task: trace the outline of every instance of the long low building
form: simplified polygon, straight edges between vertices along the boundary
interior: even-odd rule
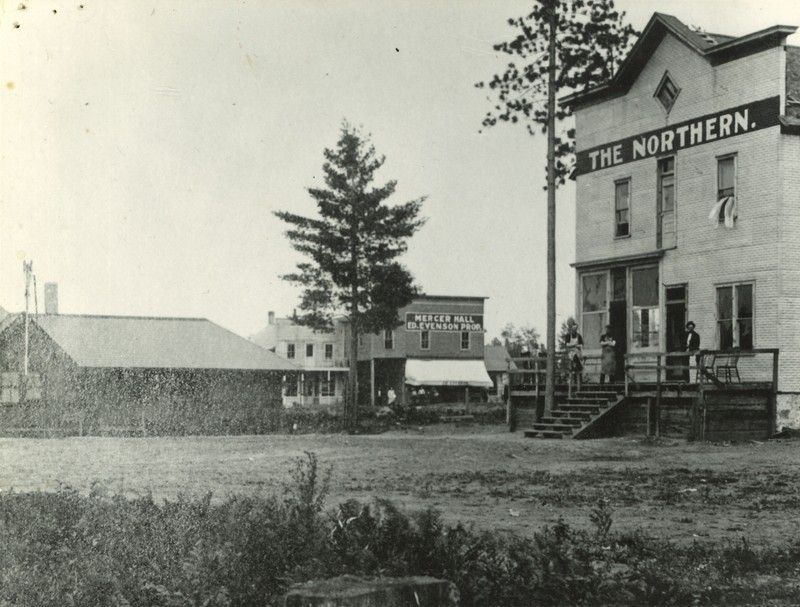
[[[70,315],[53,314],[28,317],[20,314],[4,320],[4,329],[0,334],[0,432],[45,429],[85,433],[122,432],[146,432],[174,434],[259,433],[275,427],[280,414],[282,385],[294,378],[297,366],[205,319]]]

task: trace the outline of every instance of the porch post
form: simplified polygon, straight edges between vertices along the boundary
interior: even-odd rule
[[[375,391],[375,361],[374,357],[370,359],[370,398],[371,406],[374,408],[376,404]]]

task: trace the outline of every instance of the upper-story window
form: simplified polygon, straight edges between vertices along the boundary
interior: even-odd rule
[[[470,350],[470,332],[466,331],[461,332],[461,350]]]
[[[674,247],[676,243],[676,192],[675,169],[675,157],[668,157],[658,160],[657,222],[657,248],[667,248]]]
[[[724,223],[726,227],[733,227],[737,214],[736,183],[736,155],[729,155],[717,159],[717,218],[719,223]]]
[[[334,344],[330,343],[326,343],[325,346],[324,356],[326,360],[332,360],[333,358],[334,348]]]
[[[622,237],[629,236],[630,232],[629,218],[630,214],[630,178],[615,182],[615,237]]]
[[[670,111],[681,89],[679,89],[670,76],[668,72],[665,72],[659,85],[658,86],[654,95],[668,113]]]
[[[420,332],[420,350],[430,350],[430,332],[426,330]]]
[[[388,330],[384,330],[384,349],[394,349],[394,331]]]
[[[295,344],[293,343],[288,343],[287,345],[287,349],[286,351],[288,360],[289,359],[294,359],[295,357]]]
[[[363,348],[364,346],[364,338],[363,334],[360,333],[358,336],[358,346],[359,348]]]
[[[309,343],[307,344],[306,345],[306,358],[310,358],[314,356],[314,345],[313,343]]]

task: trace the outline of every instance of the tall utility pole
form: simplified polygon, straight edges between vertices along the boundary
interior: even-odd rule
[[[29,350],[29,305],[30,285],[32,273],[32,261],[27,262],[23,261],[23,269],[25,276],[25,304],[24,327],[24,374],[27,378],[28,372]]]
[[[544,0],[549,11],[550,31],[548,44],[549,64],[548,94],[547,107],[548,118],[547,129],[547,195],[548,206],[547,229],[547,362],[545,392],[545,415],[549,415],[554,407],[555,392],[556,338],[555,334],[556,316],[556,250],[555,246],[556,234],[555,228],[556,218],[555,139],[556,56],[556,41],[558,17],[558,0]]]

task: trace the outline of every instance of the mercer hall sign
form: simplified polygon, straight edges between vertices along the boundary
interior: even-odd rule
[[[483,331],[483,315],[469,314],[425,313],[409,313],[406,313],[406,330],[433,331],[479,332]]]
[[[780,98],[776,96],[686,121],[677,124],[578,152],[576,156],[576,176],[607,168],[680,150],[778,125],[780,112]]]

